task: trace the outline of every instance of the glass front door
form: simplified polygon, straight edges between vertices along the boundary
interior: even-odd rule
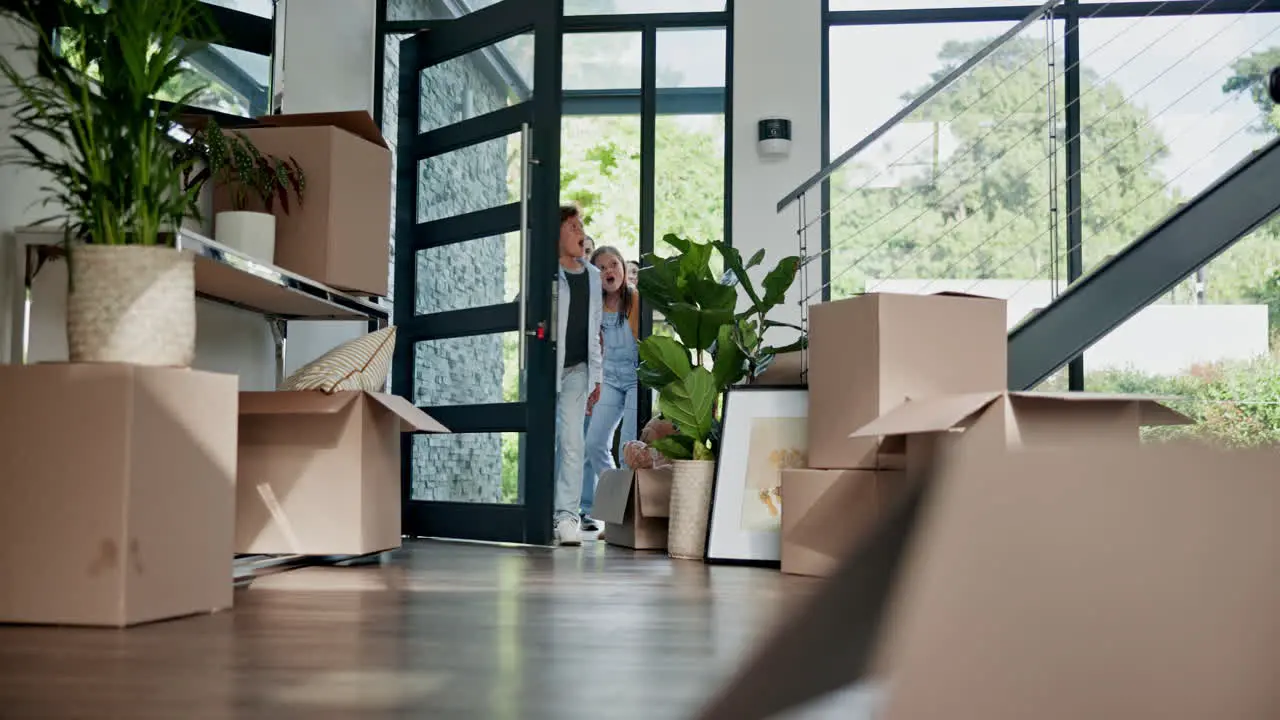
[[[558,231],[560,112],[560,1],[504,0],[432,27],[401,42],[397,159],[395,313],[398,332],[393,388],[451,429],[451,434],[406,436],[402,454],[403,531],[405,535],[540,544],[551,542],[554,474],[555,354],[552,318]]]

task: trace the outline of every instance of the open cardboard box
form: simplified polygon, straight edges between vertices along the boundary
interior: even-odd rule
[[[850,434],[854,438],[884,438],[884,443],[904,447],[907,471],[929,469],[943,450],[957,447],[966,451],[993,453],[1018,448],[1088,446],[1101,443],[1139,444],[1142,426],[1176,425],[1192,423],[1191,419],[1161,404],[1157,398],[1131,395],[1083,393],[986,392],[935,396],[909,400]]]
[[[952,452],[931,471],[909,474],[909,490],[867,541],[846,555],[836,573],[789,615],[699,715],[706,720],[752,720],[774,716],[857,681],[887,680],[887,699],[878,718],[920,720],[971,718],[998,720],[1274,718],[1280,699],[1275,673],[1280,664],[1280,543],[1276,542],[1275,508],[1280,506],[1275,450],[1224,451],[1192,446],[1145,446],[1105,443],[993,453]]]
[[[668,523],[673,470],[668,468],[634,470],[623,469],[607,471],[600,476],[597,485],[592,516],[606,523],[603,538],[609,544],[640,550],[661,550],[667,548]]]
[[[849,432],[878,418],[910,397],[927,397],[950,393],[997,391],[1007,388],[1007,312],[1004,300],[953,293],[926,295],[877,293],[811,306],[810,316],[808,385],[811,391],[809,403],[809,467],[825,469],[901,469],[901,457],[891,448],[881,448],[877,437],[849,438]]]
[[[301,206],[291,197],[289,214],[276,211],[275,265],[331,287],[367,295],[386,296],[388,291],[388,258],[391,228],[391,152],[368,111],[347,111],[339,112],[263,116],[255,124],[234,127],[262,152],[283,159],[294,158],[304,171],[306,185]],[[216,189],[213,202],[215,212],[230,209],[230,199],[225,189]]]
[[[401,434],[405,432],[449,432],[445,427],[397,395],[349,391],[327,394],[316,391],[291,392],[245,392],[240,395],[240,438],[236,512],[236,553],[255,554],[364,555],[399,547],[401,540]]]

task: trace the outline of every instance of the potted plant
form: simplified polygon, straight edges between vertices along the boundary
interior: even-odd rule
[[[284,160],[261,152],[243,133],[224,130],[210,117],[201,129],[194,133],[188,147],[189,155],[203,166],[198,171],[189,164],[185,180],[188,191],[198,194],[209,179],[229,193],[232,209],[216,213],[214,221],[214,240],[269,264],[274,261],[276,222],[274,212],[277,199],[283,212],[288,215],[290,193],[302,204],[306,176],[295,159]]]
[[[62,222],[69,272],[67,335],[71,362],[113,362],[168,366],[190,366],[195,351],[195,299],[193,257],[174,248],[174,237],[191,202],[183,187],[181,145],[169,135],[183,106],[205,86],[189,77],[183,61],[201,45],[187,39],[212,37],[205,6],[197,0],[151,0],[102,4],[64,0],[5,5],[0,16],[24,24],[33,40],[18,49],[35,54],[42,72],[30,75],[0,56],[0,75],[7,85],[0,105],[14,114],[13,140],[18,150],[4,159],[44,175],[44,205],[58,208],[41,222]],[[180,82],[190,89],[173,106],[165,107],[157,97]],[[40,19],[55,21],[56,32]]]
[[[768,319],[769,312],[782,303],[799,270],[799,257],[784,257],[763,279],[764,294],[759,293],[747,272],[764,261],[763,249],[744,264],[737,250],[720,243],[703,244],[667,234],[662,240],[679,252],[671,258],[648,255],[637,284],[641,297],[670,324],[676,336],[653,335],[639,344],[640,383],[659,392],[659,413],[675,425],[677,432],[654,442],[654,447],[674,463],[668,549],[673,558],[703,558],[719,438],[721,397],[732,385],[753,380],[767,368],[777,353],[801,349],[807,340],[802,336],[790,345],[779,347],[765,344],[766,331],[774,327],[796,327]],[[711,259],[718,252],[726,269],[718,279],[711,269]],[[746,303],[740,309],[739,287],[743,290]]]

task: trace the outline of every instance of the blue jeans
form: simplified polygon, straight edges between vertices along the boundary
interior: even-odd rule
[[[558,518],[567,513],[577,518],[584,465],[584,441],[583,422],[589,392],[587,364],[581,364],[563,370],[561,388],[557,396],[556,436],[557,440],[557,463],[555,493],[555,515]]]
[[[600,474],[617,467],[612,452],[614,434],[621,423],[620,447],[636,438],[637,408],[637,385],[633,383],[627,388],[617,387],[606,382],[602,386],[600,397],[589,419],[585,440],[585,460],[580,505],[583,513],[590,514],[593,507],[595,488]]]

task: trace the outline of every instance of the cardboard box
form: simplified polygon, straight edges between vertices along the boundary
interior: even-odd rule
[[[870,469],[896,467],[879,456],[880,443],[872,437],[850,439],[847,433],[874,420],[911,397],[926,397],[949,393],[1000,391],[1007,388],[1007,320],[1004,300],[946,293],[933,295],[870,294],[810,307],[809,386],[811,390],[809,428],[809,467],[827,469]],[[888,448],[885,455],[897,455],[896,449]]]
[[[275,265],[335,288],[367,295],[386,296],[388,291],[388,258],[391,228],[391,154],[371,116],[365,111],[264,116],[256,127],[238,128],[261,152],[284,159],[293,157],[305,173],[306,187],[301,208],[291,197],[289,214],[284,214],[277,205]],[[229,203],[225,190],[215,193],[215,211],[228,209]]]
[[[910,473],[928,471],[944,452],[1000,453],[1012,449],[1052,447],[1089,447],[1105,444],[1138,445],[1141,426],[1190,424],[1189,418],[1163,405],[1155,398],[1130,395],[1086,393],[991,392],[949,395],[910,400],[852,433],[851,437],[905,440],[906,468]]]
[[[26,366],[0,366],[0,447],[0,622],[121,627],[231,608],[236,456],[237,377],[183,369],[99,364],[43,364]]]
[[[904,473],[891,471],[786,469],[782,471],[781,571],[785,573],[821,577],[829,576],[847,551],[877,527],[888,504],[901,493],[904,486]]]
[[[1244,451],[1105,444],[992,454],[961,454],[915,487],[915,496],[867,544],[845,558],[836,574],[772,633],[756,654],[700,715],[706,720],[767,718],[832,690],[869,677],[887,680],[888,694],[878,716],[890,719],[985,718],[992,720],[1103,718],[1272,718],[1280,704],[1276,610],[1280,602],[1280,546],[1275,541],[1275,508],[1280,504],[1275,449]]]
[[[240,414],[239,476],[237,488],[235,550],[241,554],[365,555],[398,547],[401,542],[401,432],[449,432],[446,428],[399,396],[346,390],[330,395],[315,391],[241,393]]]
[[[640,550],[662,550],[667,548],[668,523],[673,472],[670,467],[635,471],[620,469],[602,473],[598,480],[592,516],[606,523],[603,538],[609,544]]]
[[[795,351],[776,355],[771,365],[752,382],[752,386],[781,387],[806,387],[806,380],[804,376],[804,359],[802,351]]]

